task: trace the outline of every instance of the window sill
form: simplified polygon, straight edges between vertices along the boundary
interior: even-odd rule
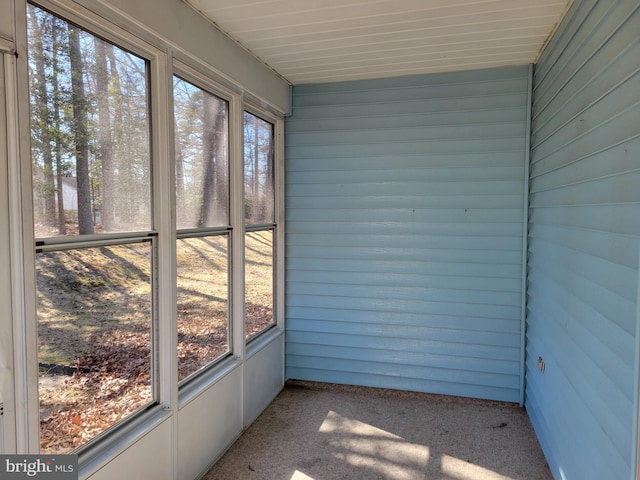
[[[171,417],[171,411],[160,405],[155,405],[145,412],[141,412],[135,417],[121,425],[114,427],[112,431],[106,432],[103,437],[79,453],[79,478],[86,478],[97,471],[114,458]]]
[[[246,359],[250,358],[279,338],[284,335],[284,330],[280,327],[275,325],[251,338],[247,344],[246,349]]]
[[[178,409],[182,409],[192,401],[214,385],[221,379],[229,374],[241,365],[241,359],[231,355],[205,370],[200,374],[196,376],[187,382],[180,388],[179,392]]]

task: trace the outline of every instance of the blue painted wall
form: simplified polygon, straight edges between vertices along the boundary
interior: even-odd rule
[[[286,374],[288,378],[335,382],[513,401],[520,399],[522,242],[524,220],[528,66],[346,83],[296,86],[293,92],[293,115],[286,122]]]
[[[531,165],[527,341],[526,406],[556,479],[634,479],[634,394],[640,216],[640,2],[576,0],[535,68]],[[538,356],[546,362],[544,374],[537,369]]]

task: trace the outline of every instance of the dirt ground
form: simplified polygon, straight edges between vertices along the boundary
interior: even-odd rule
[[[39,254],[37,260],[39,352],[40,373],[39,384],[41,439],[41,453],[60,454],[71,452],[152,402],[151,367],[152,297],[150,287],[150,245],[136,244]],[[228,277],[226,239],[222,236],[178,242],[178,358],[179,380],[185,379],[228,352]],[[250,337],[272,324],[272,267],[270,234],[257,233],[247,240],[246,302],[246,337]]]

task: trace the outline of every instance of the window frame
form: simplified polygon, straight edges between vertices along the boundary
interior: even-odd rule
[[[120,422],[107,432],[78,452],[81,477],[90,476],[146,435],[169,423],[177,427],[180,409],[235,370],[242,370],[243,362],[271,343],[283,341],[284,317],[284,111],[249,90],[196,53],[190,53],[184,45],[162,35],[144,23],[125,15],[112,4],[85,0],[29,0],[34,4],[93,34],[148,61],[149,89],[151,172],[151,218],[157,262],[153,275],[156,315],[158,404]],[[175,183],[173,112],[173,76],[175,72],[181,77],[223,98],[229,94],[230,220],[231,304],[232,354],[179,387],[177,380],[177,343]],[[33,203],[31,168],[28,71],[24,53],[26,49],[26,0],[16,0],[16,51],[16,95],[17,101],[15,135],[15,158],[9,157],[9,179],[18,181],[10,183],[12,254],[13,345],[15,352],[15,443],[17,452],[39,452],[40,441],[38,387],[35,269],[35,242],[32,211]],[[274,123],[275,153],[274,173],[276,232],[274,250],[275,256],[274,318],[275,326],[247,343],[244,337],[244,185],[242,116],[245,110]],[[173,476],[178,475],[176,444],[171,447]],[[103,234],[98,240],[122,241],[121,234]],[[48,245],[65,243],[55,238],[49,238]],[[195,76],[185,78],[185,71]],[[88,235],[83,240],[92,240]]]
[[[105,459],[106,452],[152,428],[167,418],[173,401],[170,382],[164,381],[172,367],[172,359],[165,353],[170,327],[160,319],[172,316],[170,304],[161,293],[169,288],[167,271],[176,271],[171,264],[171,248],[166,239],[170,223],[166,221],[171,213],[163,199],[170,190],[165,182],[168,159],[166,143],[163,138],[168,130],[167,110],[168,88],[165,73],[167,69],[167,56],[163,52],[91,11],[73,4],[66,0],[29,0],[24,2],[25,14],[21,28],[27,32],[26,3],[32,4],[87,32],[143,59],[147,65],[147,106],[149,114],[150,208],[150,230],[87,235],[62,236],[35,238],[32,213],[24,220],[23,237],[25,245],[31,245],[31,254],[24,260],[28,274],[25,279],[32,288],[28,295],[27,302],[32,324],[24,327],[28,342],[37,345],[37,321],[35,301],[35,256],[38,251],[58,251],[151,241],[152,262],[151,267],[151,352],[152,362],[151,377],[153,401],[109,427],[74,451],[79,456],[80,464],[90,470]],[[26,412],[32,412],[26,429],[30,451],[40,452],[38,368],[37,356],[35,350],[28,353],[27,391],[34,389]],[[30,142],[21,138],[21,162],[24,166],[23,179],[28,176],[31,184],[31,157]],[[24,126],[30,124],[28,86],[18,93]],[[26,193],[23,197],[23,208],[32,209],[33,199],[26,198]],[[23,79],[28,80],[27,65],[18,73]]]
[[[205,234],[210,231],[214,232],[231,231],[233,228],[232,207],[233,209],[232,200],[233,195],[232,186],[232,165],[234,160],[233,135],[233,126],[234,106],[238,101],[238,95],[231,90],[217,84],[210,79],[210,77],[189,66],[180,60],[173,59],[172,67],[171,100],[171,125],[172,141],[175,142],[175,129],[173,85],[173,78],[177,77],[182,80],[187,82],[200,89],[227,102],[228,106],[228,151],[229,197],[228,225],[224,226],[220,225],[211,227],[207,227],[180,229],[175,229],[182,234],[187,235],[192,234],[196,235]],[[173,181],[175,186],[175,150],[172,150]],[[172,204],[175,208],[176,203],[175,199],[172,199]]]
[[[236,300],[234,293],[239,280],[237,272],[239,262],[234,254],[238,237],[237,206],[238,189],[236,184],[238,151],[237,116],[238,107],[241,103],[241,94],[217,82],[218,74],[210,68],[177,55],[172,58],[171,79],[171,124],[170,128],[171,144],[171,183],[175,187],[175,129],[173,85],[173,78],[177,77],[208,93],[228,102],[228,149],[229,199],[228,225],[185,229],[177,229],[174,222],[174,246],[177,239],[224,235],[228,237],[227,269],[228,279],[228,352],[218,357],[208,364],[178,382],[179,403],[183,405],[227,371],[235,366],[238,360],[242,358],[242,352],[236,339],[238,330]],[[175,188],[172,186],[171,206],[176,209]],[[177,352],[177,311],[176,313],[176,354]],[[176,275],[173,283],[177,281]]]
[[[273,163],[274,217],[272,223],[250,224],[245,223],[244,212],[244,148],[242,152],[242,164],[243,208],[242,212],[243,240],[242,254],[243,258],[243,270],[245,253],[244,239],[247,233],[271,230],[273,237],[273,261],[272,265],[273,277],[272,310],[273,323],[261,331],[254,334],[247,338],[243,335],[243,341],[246,345],[247,356],[251,356],[260,349],[264,342],[269,340],[272,336],[276,336],[283,332],[285,327],[284,306],[285,277],[284,254],[285,217],[284,206],[284,119],[274,112],[260,104],[257,99],[253,99],[248,95],[244,98],[242,113],[246,112],[272,124],[274,148]],[[246,324],[245,313],[245,304],[243,300],[243,332]],[[241,131],[244,136],[244,122]],[[245,288],[243,284],[243,299],[244,299]]]

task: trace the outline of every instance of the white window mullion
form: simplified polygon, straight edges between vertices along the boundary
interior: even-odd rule
[[[168,54],[158,55],[151,67],[151,107],[154,112],[152,130],[152,152],[153,170],[152,181],[154,208],[154,226],[157,233],[157,287],[155,291],[157,298],[155,303],[157,310],[157,331],[155,353],[157,361],[157,384],[160,404],[172,413],[173,430],[177,432],[178,389],[177,360],[176,352],[177,346],[176,275],[175,230],[175,200],[173,119],[171,98],[172,73],[170,66],[172,62],[170,49]],[[178,478],[177,435],[172,435],[172,478]]]
[[[231,281],[232,287],[232,326],[233,350],[236,357],[244,359],[246,346],[245,339],[244,294],[245,285],[244,270],[244,167],[243,140],[243,108],[240,96],[235,96],[231,103],[230,140],[231,169],[230,173],[231,179],[231,212],[232,238],[231,245],[232,277]]]
[[[167,74],[168,68],[167,56],[163,54],[156,57],[151,66],[152,75],[151,92],[151,108],[154,113],[152,131],[154,226],[157,233],[157,247],[158,251],[156,300],[158,329],[157,345],[159,385],[159,400],[162,405],[169,407],[176,405],[177,395],[177,360],[175,355],[177,339],[176,332],[176,302],[175,279],[176,273],[175,250],[175,212],[173,206],[175,202],[173,162],[173,137],[166,132],[171,131],[171,118],[169,100],[171,93],[171,76]]]

